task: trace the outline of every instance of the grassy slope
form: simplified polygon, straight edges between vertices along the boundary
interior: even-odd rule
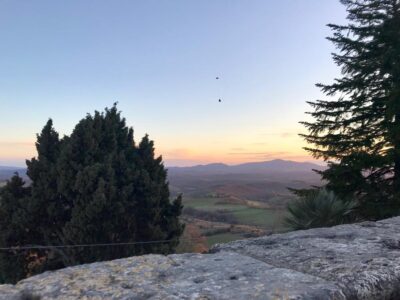
[[[283,212],[279,210],[258,208],[249,207],[244,205],[239,204],[235,204],[223,203],[226,201],[230,201],[222,198],[194,198],[190,199],[186,199],[184,202],[185,206],[203,210],[208,211],[223,210],[228,212],[234,215],[241,224],[259,226],[268,229],[276,228],[281,226],[281,221]]]
[[[242,239],[246,238],[244,236],[239,234],[233,233],[220,233],[222,234],[218,234],[210,236],[207,237],[207,243],[209,247],[213,246],[214,244],[221,243],[225,243],[236,240]]]
[[[228,198],[210,198],[204,197],[202,198],[187,198],[183,201],[185,206],[207,211],[211,211],[222,210],[235,216],[240,224],[256,226],[264,228],[273,231],[278,231],[284,229],[282,222],[284,214],[283,210],[248,207],[247,205],[230,203]],[[223,233],[207,236],[207,242],[209,246],[218,243],[222,243],[245,238],[243,234],[235,233],[226,232],[228,233]]]

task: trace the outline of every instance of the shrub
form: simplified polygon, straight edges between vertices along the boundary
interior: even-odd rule
[[[296,230],[306,229],[320,227],[328,227],[345,223],[348,223],[354,220],[354,213],[356,206],[354,201],[343,201],[337,197],[334,193],[325,189],[320,189],[313,193],[309,193],[288,204],[287,211],[288,209],[289,214],[285,219],[285,224],[290,228]]]

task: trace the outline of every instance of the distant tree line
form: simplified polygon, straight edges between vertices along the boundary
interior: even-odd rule
[[[170,202],[167,174],[160,157],[155,157],[153,142],[146,135],[137,145],[134,141],[132,128],[127,127],[115,104],[111,109],[88,115],[76,125],[71,135],[60,138],[53,126],[52,120],[48,121],[36,141],[37,156],[27,161],[27,174],[32,182],[28,187],[17,174],[0,190],[0,247],[15,247],[15,250],[0,250],[0,282],[12,282],[43,271],[57,269],[67,266],[149,253],[169,253],[173,252],[183,231],[183,227],[178,218],[182,210],[181,196]],[[169,242],[141,244],[129,246],[83,247],[38,249],[17,249],[24,246],[53,245],[101,244],[150,241],[169,240]]]
[[[237,224],[239,223],[237,219],[233,214],[228,211],[219,209],[219,210],[210,211],[202,210],[191,207],[185,207],[183,211],[183,214],[199,219],[214,222],[219,222],[233,224]]]

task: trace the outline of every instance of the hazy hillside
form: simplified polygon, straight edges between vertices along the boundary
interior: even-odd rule
[[[303,188],[321,184],[319,175],[311,170],[316,169],[320,170],[324,168],[313,163],[278,160],[262,162],[248,163],[231,166],[219,163],[189,167],[168,167],[168,177],[172,197],[183,192],[185,209],[182,217],[187,226],[185,236],[189,238],[202,238],[202,242],[190,246],[204,248],[204,249],[218,242],[225,242],[246,237],[263,235],[267,232],[283,231],[282,220],[286,210],[286,204],[295,198],[288,188]],[[26,169],[15,167],[0,167],[0,186],[16,172],[26,179]],[[181,251],[192,251],[190,247],[183,245]]]
[[[311,170],[316,169],[320,170],[324,168],[319,165],[307,162],[299,162],[284,160],[271,160],[271,161],[247,163],[232,166],[220,163],[187,167],[168,167],[168,177],[172,194],[183,193],[189,196],[207,196],[211,194],[219,194],[243,198],[260,201],[265,201],[273,197],[281,195],[290,195],[287,189],[288,187],[299,188],[307,187],[311,185],[318,185],[320,182],[320,176]],[[0,166],[0,182],[9,179],[16,172],[26,180],[26,168],[5,166]]]
[[[263,235],[269,232],[280,232],[285,230],[283,222],[287,204],[296,197],[287,188],[304,188],[321,184],[320,176],[311,170],[323,170],[322,166],[306,162],[299,162],[280,160],[249,163],[231,166],[221,163],[188,167],[168,167],[168,177],[170,184],[170,189],[172,196],[183,192],[184,210],[183,217],[190,230],[185,234],[190,235],[192,231],[198,232],[205,237],[208,246],[221,242],[225,242],[246,237]]]
[[[225,164],[219,163],[204,165],[200,165],[189,167],[172,167],[168,168],[170,174],[185,174],[189,173],[191,174],[206,173],[207,175],[226,174],[257,174],[272,175],[278,173],[285,173],[289,172],[293,173],[304,172],[309,172],[313,169],[323,169],[323,167],[319,165],[307,162],[299,162],[278,159],[269,161],[247,163],[229,166]]]
[[[26,179],[26,168],[17,167],[5,166],[0,166],[0,182],[3,181],[5,181],[13,176],[15,172],[18,172],[19,175],[25,179]]]
[[[302,188],[320,184],[320,176],[311,170],[316,169],[320,170],[324,168],[318,165],[306,162],[299,162],[280,160],[272,160],[272,161],[249,163],[231,166],[223,164],[218,164],[202,165],[190,167],[173,167],[168,169],[168,173],[171,190],[174,193],[183,193],[190,196],[206,196],[212,194],[221,194],[260,201],[265,201],[273,197],[290,195],[287,187],[298,188]]]

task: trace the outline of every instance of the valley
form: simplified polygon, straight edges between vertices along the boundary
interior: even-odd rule
[[[182,218],[187,226],[185,243],[186,249],[182,247],[181,252],[192,251],[194,249],[205,249],[217,243],[222,243],[235,240],[286,231],[284,221],[287,204],[296,197],[287,188],[305,188],[321,184],[319,175],[311,170],[315,169],[320,170],[324,167],[315,164],[278,160],[273,161],[231,166],[216,164],[183,168],[169,168],[168,172],[171,192],[174,197],[182,192],[184,209]],[[193,247],[188,247],[188,240],[192,240]]]
[[[286,231],[284,224],[287,204],[296,197],[287,188],[305,188],[321,184],[319,175],[312,171],[313,169],[322,170],[324,167],[311,163],[280,160],[230,166],[223,164],[214,164],[189,167],[168,167],[168,177],[172,199],[182,193],[184,209],[181,218],[186,227],[178,252],[201,252],[205,251],[214,244]],[[0,186],[4,185],[7,180],[17,171],[27,182],[26,170],[22,168],[0,167]]]

